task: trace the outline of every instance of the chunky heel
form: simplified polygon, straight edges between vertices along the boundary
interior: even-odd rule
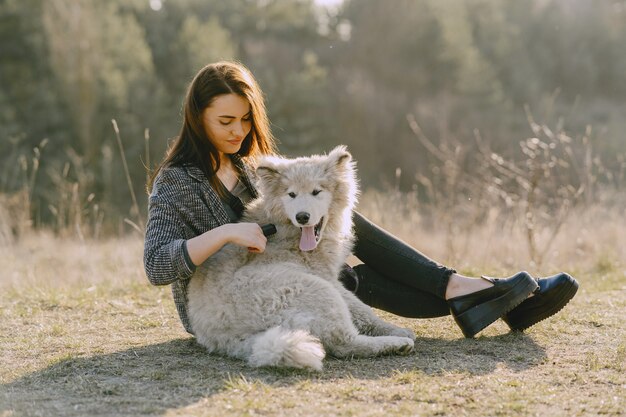
[[[521,272],[507,279],[499,279],[485,278],[493,283],[492,287],[470,294],[448,300],[451,312],[456,322],[461,329],[465,337],[470,338],[523,302],[530,294],[538,288],[537,282],[526,272]]]

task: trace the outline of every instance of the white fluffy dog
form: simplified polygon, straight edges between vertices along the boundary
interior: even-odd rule
[[[353,240],[351,216],[358,190],[351,156],[342,145],[327,155],[293,159],[266,157],[260,163],[256,171],[259,178],[260,197],[249,205],[242,221],[276,225],[277,233],[269,237],[264,254],[251,253],[242,247],[230,244],[209,258],[192,277],[188,290],[188,310],[192,328],[198,341],[210,351],[244,359],[252,366],[270,366],[321,369],[325,351],[338,358],[371,357],[383,354],[408,354],[414,349],[413,332],[384,322],[350,292],[343,288],[337,279],[340,268],[349,256]]]

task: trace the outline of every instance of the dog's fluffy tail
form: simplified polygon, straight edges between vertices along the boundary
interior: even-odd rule
[[[311,369],[319,371],[322,369],[322,361],[325,356],[325,352],[323,347],[318,338],[303,330],[290,330],[277,326],[267,330],[254,336],[252,343],[252,352],[248,360],[249,364],[256,367],[269,366],[301,368]]]

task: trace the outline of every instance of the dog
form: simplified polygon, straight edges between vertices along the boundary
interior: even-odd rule
[[[274,223],[277,233],[269,237],[264,253],[254,253],[241,246],[228,244],[202,264],[192,277],[188,289],[188,311],[192,328],[199,343],[209,351],[245,360],[253,367],[282,367],[321,370],[326,353],[338,358],[371,357],[386,354],[406,355],[413,351],[415,337],[411,331],[388,323],[378,317],[352,293],[344,288],[338,279],[340,269],[350,254],[353,243],[351,214],[357,199],[358,190],[354,162],[344,146],[339,146],[328,154],[292,159],[271,156],[262,158],[256,168],[260,196],[248,205],[241,221],[261,224]]]

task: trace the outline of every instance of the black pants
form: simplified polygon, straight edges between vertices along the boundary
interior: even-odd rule
[[[450,275],[456,271],[445,267],[435,262],[379,227],[355,211],[353,217],[356,242],[353,254],[364,263],[354,267],[359,280],[355,295],[369,306],[381,309],[401,316],[415,318],[427,318],[449,315],[449,309],[444,297]]]

